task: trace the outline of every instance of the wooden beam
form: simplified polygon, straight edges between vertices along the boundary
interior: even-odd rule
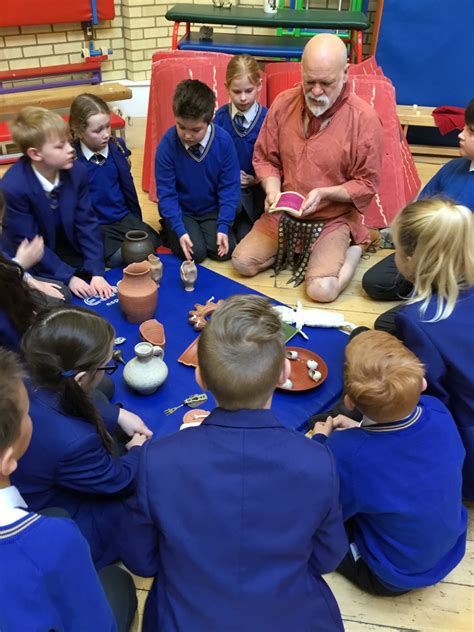
[[[4,95],[0,95],[0,116],[16,113],[26,106],[32,105],[49,109],[59,109],[69,107],[74,99],[79,95],[85,92],[95,94],[105,101],[111,101],[132,99],[132,89],[119,83],[105,83],[105,84],[85,86],[81,85],[75,86],[56,88],[51,88],[29,92],[12,93]]]

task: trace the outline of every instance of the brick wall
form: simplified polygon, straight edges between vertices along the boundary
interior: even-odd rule
[[[101,22],[94,30],[94,43],[97,48],[113,48],[113,54],[103,65],[103,80],[129,79],[135,81],[141,81],[149,78],[151,55],[155,50],[169,48],[171,44],[172,23],[165,20],[164,15],[169,7],[177,4],[180,0],[115,0],[116,16],[114,20]],[[81,62],[81,50],[85,45],[83,32],[79,24],[63,24],[0,28],[0,70]],[[310,0],[310,8],[337,8],[339,0]],[[372,33],[372,26],[364,38],[364,54],[369,52]],[[262,2],[258,0],[240,0],[240,6],[261,6]],[[373,24],[377,0],[369,0],[369,13]],[[239,33],[264,32],[268,35],[268,30],[239,27]],[[233,30],[234,27],[214,27],[216,32]],[[213,0],[194,0],[194,4],[209,4]]]

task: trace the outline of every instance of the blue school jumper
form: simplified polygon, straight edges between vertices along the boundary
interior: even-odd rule
[[[48,518],[28,512],[24,517],[9,525],[0,526],[0,631],[5,632],[31,632],[35,631],[74,632],[113,632],[117,630],[116,623],[91,560],[89,548],[73,521],[60,518]]]
[[[13,257],[19,244],[26,238],[30,241],[36,235],[40,235],[44,238],[45,250],[42,260],[30,270],[31,274],[59,280],[67,284],[76,271],[73,267],[61,260],[55,253],[58,226],[62,228],[70,244],[83,258],[83,270],[91,276],[102,276],[104,272],[103,249],[99,225],[90,203],[87,170],[76,162],[71,169],[60,171],[60,186],[58,192],[58,209],[52,210],[47,196],[33,171],[29,160],[23,157],[7,171],[0,184],[6,196],[6,207],[3,222],[3,231],[1,237],[1,246],[9,255]]]
[[[185,147],[178,137],[175,127],[169,128],[158,145],[155,160],[155,175],[160,215],[165,218],[179,239],[187,232],[182,220],[182,214],[198,217],[218,211],[217,231],[227,234],[234,219],[240,196],[240,169],[234,146],[227,132],[217,126],[212,125],[211,136],[203,153],[199,158],[192,155]]]
[[[465,552],[467,519],[461,493],[464,449],[450,413],[440,401],[432,397],[422,396],[418,406],[410,416],[399,422],[370,425],[332,433],[325,443],[334,454],[341,482],[341,501],[345,520],[351,519],[354,529],[353,538],[362,558],[379,579],[391,589],[408,590],[432,585],[444,578],[461,560]],[[322,435],[313,435],[318,441]]]
[[[30,414],[33,424],[33,431],[31,443],[11,478],[30,508],[36,511],[53,506],[61,507],[67,510],[76,522],[89,543],[94,561],[99,568],[118,559],[115,535],[117,525],[124,511],[123,498],[134,490],[140,448],[135,447],[122,457],[112,457],[103,446],[100,438],[93,425],[82,419],[66,414],[61,410],[56,394],[48,390],[29,386]],[[113,421],[104,419],[109,432],[113,431]]]
[[[86,159],[82,151],[80,142],[76,141],[74,145],[78,161],[88,169],[91,202],[101,224],[109,224],[119,220],[129,213],[142,220],[142,214],[128,159],[130,152],[121,138],[116,141],[110,140],[108,144],[109,154],[104,164],[99,166]]]
[[[269,109],[259,104],[256,115],[249,127],[241,131],[237,129],[232,118],[232,104],[230,103],[223,106],[217,110],[214,120],[215,124],[226,130],[231,137],[237,152],[238,160],[239,158],[240,169],[250,175],[256,175],[252,165],[254,146],[268,110]]]
[[[22,335],[17,331],[7,313],[0,307],[0,346],[19,353]]]
[[[456,423],[466,451],[463,473],[463,494],[465,499],[474,500],[474,333],[474,287],[461,293],[456,303],[453,313],[446,319],[436,322],[425,322],[434,316],[436,309],[436,296],[432,298],[423,319],[419,315],[420,303],[404,305],[398,312],[395,320],[396,334],[419,358],[425,364],[428,387],[427,392],[437,397],[448,407]]]
[[[465,158],[460,157],[452,160],[447,163],[433,176],[420,193],[420,199],[436,196],[442,196],[450,198],[459,204],[464,205],[474,211],[474,171],[470,171],[471,161]]]
[[[143,576],[156,576],[145,607],[143,631],[242,632],[301,632],[305,631],[332,632],[344,630],[337,603],[321,575],[335,569],[347,551],[347,541],[342,521],[338,496],[338,479],[330,451],[282,425],[269,410],[242,410],[231,412],[217,407],[200,427],[190,428],[145,445],[141,455],[137,493],[128,500],[130,510],[123,527],[121,558],[132,571]]]

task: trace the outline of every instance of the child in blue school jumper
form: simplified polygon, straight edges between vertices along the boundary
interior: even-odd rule
[[[464,128],[458,135],[460,157],[451,160],[441,167],[438,171],[425,186],[419,195],[419,200],[437,196],[448,198],[474,211],[474,98],[467,105],[464,116],[465,123]],[[362,281],[364,289],[370,297],[376,300],[396,300],[409,297],[413,289],[413,284],[402,276],[395,265],[395,255],[391,254],[375,265],[365,273]],[[393,332],[394,316],[394,309],[383,314],[376,320],[375,328]]]
[[[151,433],[140,418],[132,413],[114,406],[101,407],[102,416],[90,396],[105,374],[112,374],[117,367],[111,360],[115,333],[111,325],[96,313],[81,308],[62,306],[40,314],[23,337],[22,348],[29,375],[30,410],[34,430],[31,443],[12,478],[32,510],[39,510],[52,505],[65,509],[77,523],[90,545],[93,559],[99,568],[118,559],[117,525],[125,509],[124,498],[133,492],[141,447]],[[111,436],[121,429],[130,439],[126,445],[126,454],[116,457],[117,447]]]
[[[37,514],[29,510],[25,501],[9,480],[30,442],[32,431],[28,395],[22,380],[20,364],[13,353],[0,348],[0,568],[0,629],[4,632],[39,630],[67,630],[71,632],[109,632],[129,630],[136,608],[136,596],[132,578],[123,569],[113,566],[103,569],[99,579],[92,562],[88,545],[74,522],[68,519]],[[107,604],[106,594],[112,598]]]
[[[97,294],[104,298],[112,297],[114,291],[104,278],[104,257],[98,222],[91,207],[88,190],[87,173],[83,166],[74,161],[74,151],[68,140],[67,127],[62,117],[43,108],[29,107],[22,109],[11,125],[12,137],[23,153],[23,157],[8,170],[1,183],[6,199],[6,203],[0,247],[12,258],[18,246],[26,239],[30,241],[37,235],[43,238],[45,248],[43,257],[31,270],[32,274],[63,282],[76,295],[83,298]]]
[[[391,596],[434,584],[443,579],[464,557],[466,542],[467,515],[462,503],[462,466],[465,452],[451,414],[441,401],[433,397],[419,395],[426,387],[423,366],[416,356],[388,332],[364,331],[352,339],[346,348],[345,367],[345,405],[350,409],[356,407],[363,415],[361,423],[340,415],[316,424],[313,438],[324,443],[333,452],[341,481],[341,502],[351,542],[350,551],[337,570],[362,589],[377,595]],[[346,429],[333,432],[334,427]]]
[[[155,577],[144,611],[143,630],[208,632],[213,631],[291,632],[316,629],[320,632],[344,630],[337,603],[321,575],[335,569],[348,549],[338,499],[338,480],[331,452],[283,425],[270,411],[274,387],[287,379],[290,369],[284,354],[284,338],[280,321],[266,298],[248,295],[227,299],[215,313],[199,338],[197,382],[214,394],[219,406],[197,427],[189,428],[144,446],[140,463],[137,493],[129,502],[129,512],[122,527],[121,558],[135,574]]]
[[[129,157],[131,153],[122,139],[117,139],[111,135],[110,118],[110,110],[107,104],[94,94],[85,93],[76,97],[71,106],[69,123],[78,161],[88,169],[91,202],[101,227],[106,265],[113,267],[122,265],[121,245],[127,231],[140,230],[147,233],[155,248],[161,245],[161,240],[158,234],[153,228],[142,221],[142,214],[130,167]]]
[[[474,216],[472,210],[440,198],[429,200],[421,200],[406,207],[395,219],[392,230],[396,249],[395,260],[400,273],[414,285],[410,299],[395,313],[395,333],[420,359],[426,367],[428,387],[428,393],[437,397],[448,407],[456,423],[466,451],[463,472],[463,497],[468,500],[474,501],[474,382],[473,378],[474,334]]]
[[[259,65],[255,59],[249,55],[236,55],[230,61],[226,70],[226,80],[225,84],[230,97],[230,103],[223,106],[216,112],[214,122],[229,133],[234,143],[240,163],[241,197],[240,207],[234,222],[234,229],[238,243],[251,229],[253,224],[263,212],[265,195],[261,186],[256,183],[255,174],[252,164],[254,146],[268,109],[258,103],[258,97],[261,91],[262,83]]]
[[[240,172],[238,159],[232,140],[226,131],[211,123],[215,107],[215,95],[207,85],[197,80],[186,80],[179,83],[173,97],[173,111],[177,124],[167,131],[158,145],[155,161],[155,170],[159,212],[162,217],[168,243],[173,253],[185,259],[194,259],[198,264],[208,256],[218,260],[228,260],[235,246],[235,239],[231,228],[240,201]]]

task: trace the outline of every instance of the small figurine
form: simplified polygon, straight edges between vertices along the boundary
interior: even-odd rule
[[[148,261],[151,266],[151,276],[153,280],[154,280],[158,287],[160,286],[160,282],[163,275],[163,264],[160,258],[154,254],[150,254],[148,257]]]
[[[180,271],[180,276],[182,281],[184,285],[184,289],[189,292],[194,291],[194,287],[197,277],[197,268],[193,260],[186,260],[181,264]]]

